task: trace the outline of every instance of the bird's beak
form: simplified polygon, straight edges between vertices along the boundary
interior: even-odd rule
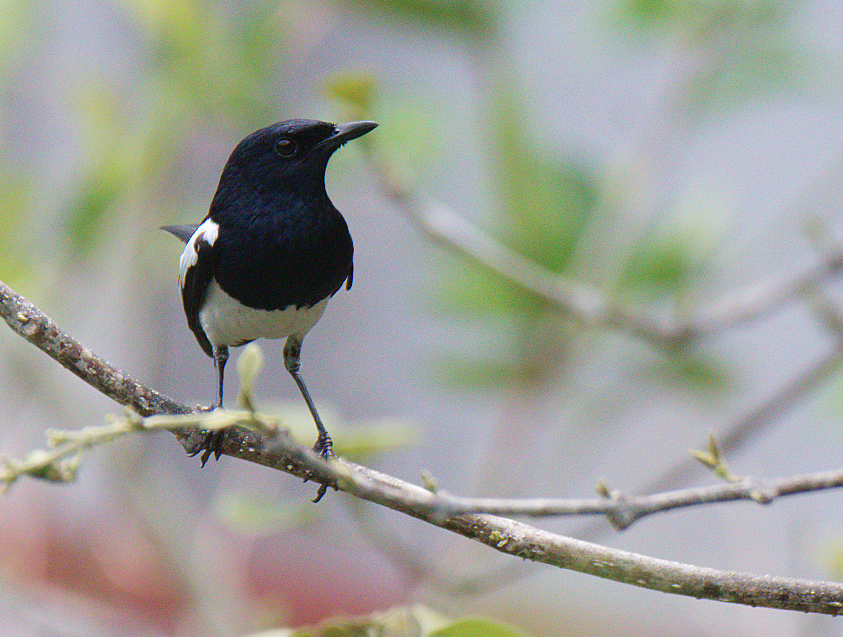
[[[358,121],[335,125],[335,130],[333,134],[322,142],[320,144],[331,151],[335,150],[347,142],[363,135],[369,132],[379,125],[375,122],[371,121]]]

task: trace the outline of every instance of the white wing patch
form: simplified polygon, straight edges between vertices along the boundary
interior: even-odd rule
[[[293,335],[303,337],[319,319],[327,306],[328,297],[313,306],[297,308],[293,306],[278,310],[269,311],[247,307],[222,290],[215,279],[211,277],[202,307],[198,311],[198,322],[212,346],[236,346],[258,338],[278,339]],[[218,236],[219,225],[208,218],[196,230],[190,238],[180,258],[179,284],[183,290],[186,274],[190,268],[196,267],[202,245],[213,245]]]
[[[208,218],[198,227],[187,243],[179,261],[180,270],[179,275],[179,287],[183,290],[185,277],[188,268],[195,266],[198,260],[198,256],[197,243],[201,241],[210,245],[213,245],[217,238],[220,225]]]

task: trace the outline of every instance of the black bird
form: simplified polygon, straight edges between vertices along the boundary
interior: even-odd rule
[[[261,337],[275,339],[286,338],[283,354],[285,367],[297,384],[319,430],[314,450],[324,457],[333,456],[332,443],[300,374],[300,352],[304,337],[322,315],[331,296],[344,284],[351,289],[353,245],[345,220],[326,195],[325,172],[330,155],[345,143],[376,128],[376,122],[362,121],[336,125],[320,121],[298,119],[280,122],[254,132],[236,146],[224,168],[208,214],[201,224],[162,227],[188,244],[181,255],[179,283],[188,324],[206,355],[213,358],[218,374],[218,394],[214,407],[223,405],[223,381],[229,346],[239,346]],[[208,433],[201,448],[203,466],[212,452],[219,458],[222,433]]]

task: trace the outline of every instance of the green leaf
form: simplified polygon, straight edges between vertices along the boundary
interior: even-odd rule
[[[366,72],[346,72],[332,77],[324,84],[324,91],[327,97],[338,100],[347,104],[352,113],[359,113],[360,115],[352,116],[353,119],[362,118],[373,111],[376,89],[376,80],[373,74]]]
[[[731,204],[721,191],[710,186],[696,186],[689,189],[676,204],[676,210],[655,224],[650,232],[642,233],[640,242],[634,248],[625,266],[619,283],[623,292],[654,297],[669,295],[676,300],[682,300],[681,295],[708,267],[713,254],[722,241],[732,210]]]
[[[395,419],[361,420],[350,423],[328,405],[320,404],[318,407],[319,413],[330,432],[333,440],[335,453],[354,460],[361,460],[372,455],[406,447],[417,443],[419,439],[419,429],[411,422]],[[315,435],[312,416],[302,401],[293,401],[269,407],[262,404],[261,412],[277,418],[289,432],[293,438],[302,442],[311,441]]]
[[[570,262],[595,211],[600,189],[598,176],[582,162],[560,159],[542,146],[527,127],[520,102],[502,82],[495,99],[490,134],[497,163],[498,185],[501,216],[496,231],[487,231],[499,241],[552,273],[564,273],[570,266]],[[444,298],[452,307],[499,323],[504,332],[502,339],[508,339],[515,345],[512,356],[474,362],[474,370],[468,357],[456,361],[444,370],[446,377],[462,384],[499,385],[505,382],[525,382],[541,378],[560,361],[567,343],[577,332],[561,330],[557,312],[548,308],[546,301],[519,286],[475,265],[466,266],[465,261],[452,261],[455,265],[437,280]]]
[[[438,378],[447,385],[477,389],[496,387],[512,382],[522,375],[522,369],[505,358],[485,359],[469,356],[462,357],[452,354],[438,364]]]
[[[619,0],[609,10],[610,15],[620,24],[630,24],[663,38],[681,32],[692,34],[697,41],[713,38],[716,32],[734,30],[746,34],[747,30],[781,23],[786,13],[791,9],[792,3],[779,0]]]
[[[71,249],[77,256],[85,253],[97,242],[106,226],[105,219],[120,197],[123,184],[123,171],[113,162],[104,162],[90,173],[84,176],[77,193],[75,200],[71,205],[68,216],[65,220],[64,229]]]
[[[688,244],[676,238],[658,242],[648,242],[640,248],[627,265],[621,282],[624,287],[636,289],[648,288],[652,291],[663,291],[675,293],[684,288],[689,282],[695,272],[695,268],[689,253]]]
[[[380,122],[382,127],[378,129],[376,137],[370,138],[373,143],[377,141],[378,152],[389,158],[394,157],[394,164],[413,167],[413,171],[421,172],[429,167],[435,170],[444,154],[443,149],[449,141],[443,137],[442,128],[438,122],[439,115],[435,104],[410,98],[394,98],[385,102],[378,102],[377,117],[374,111],[356,114],[349,112],[349,115],[359,119],[373,118]],[[369,135],[359,140],[365,142]]]
[[[415,21],[430,27],[456,32],[460,35],[478,41],[492,37],[495,31],[494,27],[495,23],[493,14],[489,4],[471,0],[357,0],[358,4],[376,9],[406,21]]]
[[[552,272],[563,273],[568,266],[583,232],[592,216],[599,190],[597,177],[581,163],[553,158],[533,140],[524,123],[523,112],[519,102],[505,89],[500,90],[491,128],[495,142],[501,215],[498,231],[488,231],[497,235],[498,240]],[[463,261],[454,261],[455,265],[439,280],[444,298],[456,307],[474,312],[506,312],[519,315],[534,314],[542,310],[544,304],[517,286],[474,266],[466,268]]]
[[[311,526],[316,517],[313,508],[304,503],[279,502],[262,496],[251,496],[240,494],[222,495],[217,501],[215,508],[215,516],[229,527],[241,533],[256,536],[264,536],[281,531],[306,528]]]
[[[32,209],[34,192],[32,175],[6,173],[0,179],[0,279],[11,285],[19,284],[31,271],[31,261],[25,257],[25,248],[21,244],[21,236],[24,236],[23,230]]]
[[[592,215],[599,193],[599,181],[596,175],[580,162],[560,159],[551,155],[538,144],[524,124],[524,110],[519,100],[506,87],[502,87],[498,96],[492,128],[497,136],[496,151],[500,163],[498,168],[505,242],[525,256],[554,272],[563,272],[567,266],[583,231]]]
[[[430,637],[526,637],[525,633],[513,627],[487,619],[478,619],[470,618],[456,621],[445,627],[430,633]]]
[[[516,181],[520,172],[521,177],[509,203],[514,217],[507,233],[511,238],[511,245],[524,255],[553,272],[561,272],[566,269],[585,225],[590,218],[592,209],[596,199],[597,188],[592,177],[580,166],[573,163],[557,161],[536,154],[524,156],[511,177]]]
[[[701,355],[681,354],[662,357],[648,368],[646,374],[655,380],[674,386],[684,387],[691,390],[708,394],[726,391],[732,386],[732,379],[727,369],[723,367],[721,362]]]
[[[476,315],[487,316],[491,313],[496,314],[511,314],[521,309],[526,301],[524,292],[513,284],[476,267],[467,265],[465,261],[458,257],[449,257],[442,267],[442,275],[437,277],[435,284],[436,298],[450,309],[456,309]]]
[[[360,461],[370,456],[398,449],[402,449],[418,443],[419,437],[419,428],[399,420],[382,420],[375,422],[358,424],[343,430],[335,439],[335,447],[345,456],[356,461]]]
[[[651,28],[657,26],[662,26],[672,23],[677,19],[679,12],[676,0],[625,0],[616,4],[613,12],[619,22],[631,22],[640,28]]]

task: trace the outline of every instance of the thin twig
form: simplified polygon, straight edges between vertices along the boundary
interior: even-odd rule
[[[843,341],[839,341],[835,346],[778,389],[742,414],[716,435],[721,451],[729,457],[746,446],[766,429],[774,419],[785,415],[843,367]],[[646,493],[654,493],[679,484],[687,483],[692,472],[699,464],[693,459],[689,457],[666,470],[639,489]]]
[[[580,499],[531,498],[527,499],[462,498],[438,493],[442,508],[452,513],[465,513],[482,512],[497,515],[540,517],[597,514],[608,516],[613,525],[620,530],[626,529],[634,522],[655,513],[718,502],[745,501],[768,504],[781,497],[843,487],[843,469],[764,481],[748,478],[732,483],[695,488],[680,489],[651,495],[635,496],[613,493],[610,498]]]
[[[276,418],[249,411],[217,410],[211,412],[197,412],[189,414],[163,414],[143,418],[129,411],[122,417],[112,417],[108,425],[72,431],[49,431],[48,436],[52,450],[36,450],[20,461],[6,460],[7,466],[0,479],[8,485],[22,475],[29,474],[37,477],[58,476],[63,472],[54,470],[57,462],[69,456],[75,458],[79,452],[135,432],[163,430],[174,432],[184,429],[218,430],[239,425],[249,431],[263,434],[262,454],[268,457],[284,456],[288,464],[293,456],[303,477],[318,473],[319,477],[358,497],[383,503],[401,501],[403,505],[423,511],[425,517],[447,518],[456,515],[479,513],[535,517],[605,515],[620,531],[646,516],[675,509],[714,503],[742,500],[768,504],[781,497],[843,487],[843,469],[769,480],[742,478],[726,484],[677,490],[640,496],[629,496],[603,488],[606,496],[588,499],[538,498],[511,499],[458,497],[444,491],[414,490],[416,497],[408,502],[405,482],[397,481],[399,488],[383,491],[388,478],[380,473],[373,482],[366,468],[349,462],[327,463],[285,434],[279,436],[279,423]],[[244,452],[254,453],[260,450],[242,448],[231,453],[241,458]]]

